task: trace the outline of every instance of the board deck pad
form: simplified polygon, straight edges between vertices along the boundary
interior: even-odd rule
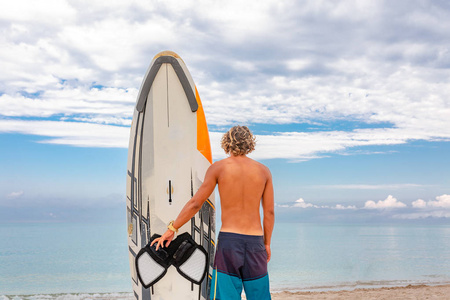
[[[136,299],[200,299],[209,299],[210,282],[212,275],[212,267],[215,250],[215,206],[214,193],[209,197],[200,210],[193,218],[179,229],[179,234],[186,232],[190,233],[195,241],[205,249],[208,254],[208,272],[200,285],[194,284],[182,277],[173,266],[169,268],[165,276],[153,286],[147,289],[142,286],[137,277],[135,266],[135,255],[146,245],[153,234],[163,234],[167,229],[167,224],[177,216],[185,204],[195,193],[203,182],[206,171],[212,162],[211,150],[207,126],[201,101],[191,76],[182,59],[175,52],[165,51],[156,55],[147,71],[140,89],[135,108],[130,133],[128,156],[127,187],[127,220],[130,269],[134,294]]]

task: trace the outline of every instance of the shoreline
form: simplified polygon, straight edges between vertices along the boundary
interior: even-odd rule
[[[339,300],[376,299],[426,299],[430,298],[435,299],[448,299],[448,295],[450,295],[450,284],[440,284],[436,285],[420,284],[415,285],[390,287],[358,288],[352,290],[306,291],[283,291],[272,293],[272,300],[304,300],[308,299],[319,300],[328,300],[335,299]]]
[[[358,288],[351,290],[304,291],[271,291],[272,300],[304,300],[308,299],[319,300],[328,300],[335,299],[339,300],[376,299],[434,299],[447,299],[450,294],[450,283],[434,285],[430,284],[421,284],[404,286],[388,287]],[[74,300],[103,299],[101,300],[135,300],[132,292],[107,292],[105,293],[61,293],[33,294],[19,295],[15,294],[9,295],[0,295],[0,300],[44,300],[48,300],[52,299],[63,300],[67,299]],[[243,300],[245,298],[243,293]]]

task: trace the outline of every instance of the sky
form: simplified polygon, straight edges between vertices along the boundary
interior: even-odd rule
[[[257,148],[251,157],[267,165],[273,174],[277,221],[316,222],[405,222],[450,223],[450,35],[450,4],[446,1],[234,1],[87,1],[43,0],[37,4],[30,0],[0,2],[0,218],[7,222],[89,220],[99,217],[104,219],[125,218],[125,186],[128,139],[133,110],[142,79],[154,55],[163,50],[173,50],[183,58],[196,84],[202,100],[210,133],[214,161],[225,157],[219,142],[222,134],[234,124],[247,125],[257,136]]]

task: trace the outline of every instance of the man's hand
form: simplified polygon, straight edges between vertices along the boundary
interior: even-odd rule
[[[265,245],[266,250],[267,254],[267,263],[270,261],[271,257],[271,252],[270,245]]]
[[[152,241],[151,246],[157,242],[156,249],[157,251],[160,247],[164,248],[164,241],[167,241],[165,247],[168,247],[173,239],[175,235],[175,233],[171,230],[168,229],[160,238],[156,238],[156,239]]]

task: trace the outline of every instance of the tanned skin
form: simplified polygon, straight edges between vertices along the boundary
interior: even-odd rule
[[[174,222],[173,226],[178,229],[187,222],[199,211],[203,204],[213,192],[217,183],[219,190],[222,214],[222,224],[221,231],[250,235],[263,235],[265,247],[267,252],[267,262],[269,262],[271,255],[270,243],[274,224],[274,194],[271,174],[268,168],[262,164],[244,155],[232,156],[214,163],[207,170],[204,181],[197,192],[186,204]],[[151,245],[157,242],[156,249],[165,245],[167,247],[174,238],[174,231],[168,230],[159,238],[154,240]],[[260,205],[262,205],[263,211],[263,226],[261,226]]]

